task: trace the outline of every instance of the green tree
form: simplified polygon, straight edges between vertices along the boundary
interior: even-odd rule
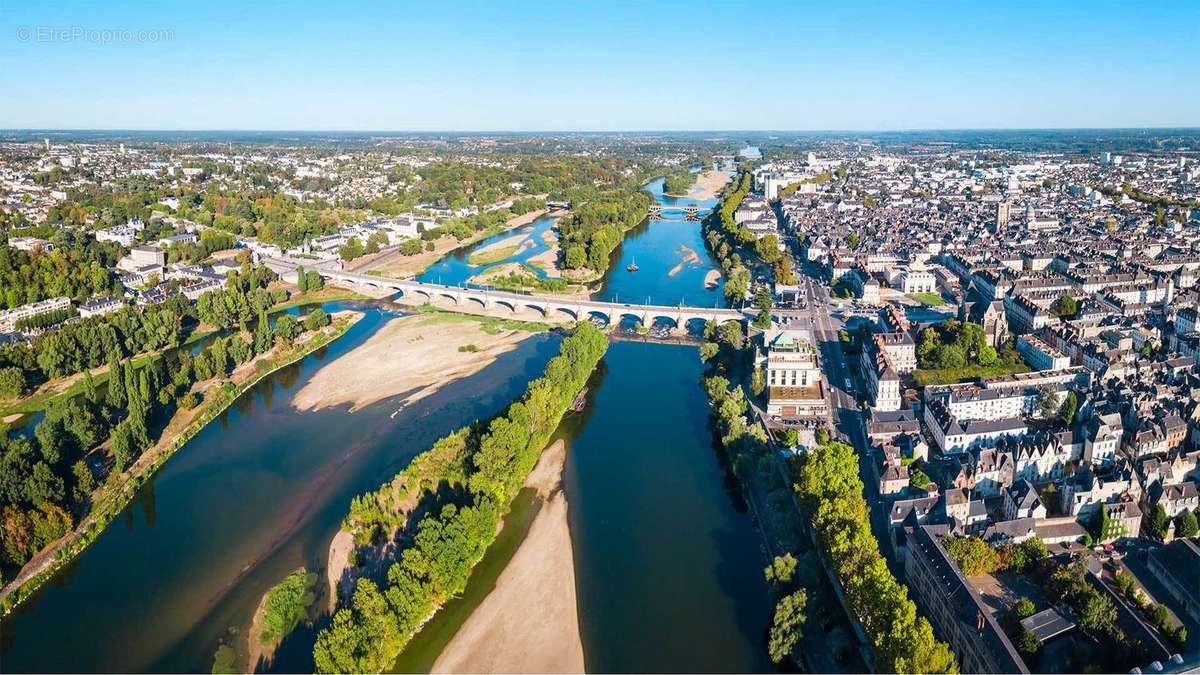
[[[1161,540],[1165,538],[1167,534],[1169,520],[1164,507],[1160,503],[1153,506],[1147,518],[1148,531],[1153,536]]]
[[[274,644],[290,633],[300,622],[315,599],[313,591],[317,576],[302,569],[288,575],[284,580],[270,589],[267,594],[262,619],[263,628],[259,638],[261,643],[265,645]]]
[[[286,344],[290,345],[301,333],[303,329],[299,322],[291,315],[286,314],[277,318],[273,333]]]
[[[704,342],[700,348],[700,357],[703,362],[708,362],[720,352],[720,346],[714,342]]]
[[[774,663],[778,664],[788,658],[802,637],[802,627],[806,619],[807,593],[802,589],[780,598],[777,604],[770,630],[768,649],[770,657]]]
[[[1194,537],[1200,529],[1195,513],[1189,510],[1184,510],[1181,514],[1176,517],[1176,527],[1175,532],[1178,537]]]
[[[1036,612],[1036,608],[1033,602],[1028,597],[1021,597],[1013,607],[1013,612],[1016,618],[1019,620],[1027,618]]]
[[[296,268],[297,282],[297,291],[302,294],[307,292],[307,277],[303,266],[301,265]]]
[[[17,398],[22,394],[26,387],[26,379],[24,373],[21,368],[13,366],[0,368],[0,398]]]
[[[310,292],[320,290],[324,287],[324,281],[319,272],[314,270],[306,272],[306,290]]]
[[[750,388],[754,396],[761,396],[766,387],[766,379],[765,372],[762,368],[757,368],[751,373]]]
[[[954,560],[964,575],[969,576],[992,573],[1000,568],[1000,559],[996,549],[977,537],[948,537],[943,540],[943,545],[947,552]]]
[[[1074,391],[1069,391],[1064,399],[1059,411],[1060,417],[1065,425],[1069,425],[1073,422],[1078,408],[1078,397]]]
[[[755,289],[754,298],[754,305],[758,312],[753,322],[754,326],[761,329],[766,329],[771,327],[771,312],[773,308],[773,299],[770,289],[764,285],[760,285]]]
[[[1063,318],[1073,318],[1078,312],[1078,303],[1071,295],[1064,295],[1053,303],[1051,310],[1056,316]]]
[[[1035,633],[1021,626],[1018,648],[1022,655],[1029,657],[1036,655],[1041,647],[1041,643]]]
[[[305,330],[312,331],[328,326],[331,322],[329,315],[322,309],[318,307],[309,313],[304,320],[304,326]]]
[[[720,325],[719,332],[721,342],[734,350],[741,350],[743,345],[744,335],[741,324],[736,321],[729,321]]]
[[[769,584],[776,586],[786,586],[792,583],[795,576],[797,565],[797,560],[790,552],[781,556],[775,556],[770,564],[764,570],[764,575]]]

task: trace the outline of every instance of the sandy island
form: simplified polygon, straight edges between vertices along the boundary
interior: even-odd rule
[[[687,265],[698,264],[702,261],[696,251],[684,245],[677,252],[683,256],[680,262],[668,271],[668,277],[674,277],[683,270]]]
[[[699,174],[696,183],[688,194],[691,198],[704,200],[716,198],[721,190],[732,179],[729,175],[723,172],[710,170],[705,170]]]
[[[523,331],[503,330],[493,335],[484,331],[481,324],[471,321],[453,321],[437,315],[413,315],[392,320],[355,349],[321,368],[292,399],[292,406],[301,411],[315,410],[350,403],[352,412],[384,399],[407,392],[413,392],[402,403],[407,404],[434,393],[443,385],[479,372],[502,354],[512,350],[531,334]],[[468,349],[473,344],[475,351],[459,351],[460,347]]]
[[[403,256],[394,251],[379,254],[362,262],[357,261],[349,267],[350,271],[363,273],[369,270],[377,270],[384,276],[396,278],[406,278],[418,275],[452,251],[472,244],[491,236],[484,233],[478,234],[461,242],[448,234],[433,240],[434,247],[432,251],[427,250],[412,256]],[[509,230],[529,224],[547,213],[547,209],[539,209],[513,218],[507,221],[504,229]]]
[[[567,450],[561,438],[545,450],[524,485],[537,489],[544,502],[537,514],[526,537],[496,582],[496,586],[472,613],[435,661],[432,673],[584,673],[584,657],[579,628],[572,547],[567,517],[568,505],[560,483]]]
[[[502,260],[518,253],[525,247],[530,244],[530,236],[529,232],[523,232],[496,241],[472,252],[468,259],[468,263],[474,265],[483,265]]]

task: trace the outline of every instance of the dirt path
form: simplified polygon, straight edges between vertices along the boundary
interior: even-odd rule
[[[572,545],[567,520],[568,504],[560,486],[566,451],[565,445],[561,439],[546,449],[525,485],[535,488],[546,502],[538,512],[528,534],[497,581],[494,589],[474,611],[443,651],[432,668],[433,673],[584,673],[584,658],[578,620]]]
[[[355,349],[321,368],[291,400],[297,410],[306,411],[349,404],[351,412],[392,396],[412,392],[403,403],[407,404],[436,392],[441,386],[479,372],[502,354],[512,350],[531,334],[523,331],[502,330],[495,334],[485,332],[481,323],[470,321],[451,321],[435,314],[403,317],[392,320]]]

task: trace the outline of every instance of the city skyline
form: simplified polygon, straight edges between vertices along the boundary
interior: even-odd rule
[[[864,3],[835,7],[760,4],[751,12],[733,4],[698,8],[665,2],[651,7],[464,4],[448,8],[374,7],[326,8],[310,3],[275,7],[223,5],[212,11],[167,6],[149,14],[135,2],[94,8],[73,4],[11,8],[0,22],[0,86],[21,104],[0,109],[0,128],[66,129],[563,132],[762,130],[849,131],[1032,129],[1187,128],[1200,124],[1200,93],[1183,85],[1185,73],[1200,71],[1200,60],[1187,47],[1196,7],[1167,1],[1140,11],[1157,26],[1153,34],[1124,19],[1128,7],[1115,3],[955,7],[953,14],[934,2],[901,9]]]

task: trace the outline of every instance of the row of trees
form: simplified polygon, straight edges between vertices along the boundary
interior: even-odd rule
[[[386,233],[380,231],[376,231],[369,235],[365,243],[356,238],[352,238],[340,247],[339,254],[342,259],[347,261],[352,260],[365,255],[369,255],[377,253],[390,242]]]
[[[0,355],[0,361],[24,369],[28,381],[35,382],[64,377],[103,365],[112,359],[177,346],[182,336],[184,317],[195,314],[186,298],[176,296],[163,304],[143,307],[126,307],[112,314],[86,318],[35,338],[32,343],[15,345]]]
[[[796,477],[795,489],[810,515],[824,553],[844,587],[848,604],[874,645],[876,670],[899,673],[940,673],[957,672],[957,663],[948,646],[935,638],[929,621],[917,615],[916,608],[905,589],[890,572],[871,531],[868,506],[865,500],[854,448],[833,440],[802,455]]]
[[[447,437],[414,461],[425,475],[415,493],[402,496],[416,507],[400,509],[392,482],[354,501],[346,525],[359,543],[379,539],[404,527],[404,520],[413,511],[426,514],[407,530],[399,560],[389,568],[383,588],[370,579],[359,578],[349,605],[337,611],[330,626],[320,632],[313,650],[318,672],[378,672],[388,668],[422,622],[435,610],[465,587],[469,573],[495,538],[500,517],[531,470],[561,418],[606,351],[607,340],[599,330],[584,321],[561,344],[560,354],[549,361],[543,376],[530,383],[524,396],[485,426],[478,424]]]
[[[737,223],[733,216],[750,190],[751,176],[748,172],[742,172],[734,182],[723,193],[717,208],[704,222],[705,241],[711,251],[720,263],[726,280],[724,290],[725,298],[731,303],[742,302],[751,287],[751,275],[745,264],[746,259],[756,260],[771,267],[775,281],[781,284],[793,284],[797,282],[790,256],[781,251],[778,238],[774,235],[767,235],[757,239],[746,227]]]
[[[722,193],[717,209],[704,220],[703,229],[706,243],[721,265],[725,278],[724,295],[730,303],[741,302],[750,289],[751,274],[743,264],[741,252],[754,238],[747,228],[736,223],[734,214],[750,190],[751,176],[748,172],[741,172],[732,184]]]
[[[184,336],[186,322],[199,320],[218,328],[245,327],[266,309],[286,299],[287,290],[280,288],[272,292],[266,290],[267,285],[278,277],[267,268],[246,266],[239,272],[230,272],[226,288],[201,295],[195,306],[179,294],[158,305],[123,308],[111,314],[85,318],[39,336],[29,343],[14,343],[0,347],[0,396],[10,397],[20,395],[27,386],[93,369],[117,359],[178,346]]]

